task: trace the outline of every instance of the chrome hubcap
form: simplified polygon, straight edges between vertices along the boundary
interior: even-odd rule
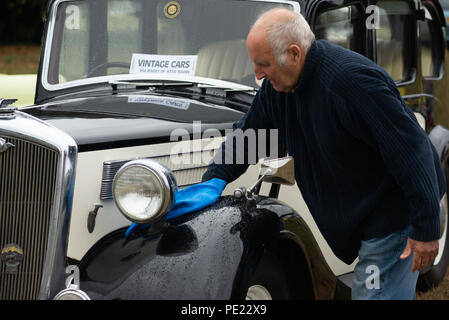
[[[273,300],[269,292],[264,286],[258,285],[254,285],[249,288],[246,296],[246,300]]]

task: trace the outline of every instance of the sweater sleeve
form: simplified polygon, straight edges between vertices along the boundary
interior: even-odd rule
[[[341,79],[346,85],[338,85],[333,92],[340,120],[343,125],[352,135],[378,150],[389,171],[395,179],[409,201],[410,213],[410,222],[412,226],[411,238],[420,241],[429,241],[438,239],[440,235],[439,216],[439,202],[445,191],[444,175],[435,149],[424,131],[419,125],[412,111],[403,101],[393,81],[380,71],[373,68],[359,72],[351,79]]]
[[[254,99],[250,108],[240,121],[233,124],[233,131],[226,136],[226,140],[222,143],[208,167],[207,171],[203,174],[202,181],[206,181],[215,178],[220,178],[228,183],[233,181],[245,172],[250,164],[256,164],[259,159],[259,154],[258,129],[269,129],[274,128],[266,110],[270,101],[267,92],[267,81],[264,81],[263,85],[259,90]],[[269,140],[268,135],[264,136]]]

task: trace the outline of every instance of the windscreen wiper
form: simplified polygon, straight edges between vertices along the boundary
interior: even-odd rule
[[[125,81],[110,81],[113,90],[113,94],[117,94],[119,90],[126,90],[131,88],[136,89],[147,89],[150,93],[165,94],[197,100],[222,105],[241,112],[246,113],[253,101],[255,90],[251,88],[236,89],[223,86],[212,85],[200,83],[165,81],[160,82],[146,81],[139,82]]]
[[[253,91],[252,89],[235,89],[211,85],[198,84],[198,85],[185,88],[177,87],[156,87],[151,90],[152,93],[167,94],[183,97],[205,102],[214,103],[219,105],[223,105],[232,109],[245,113],[248,111],[254,98]]]
[[[160,82],[146,81],[140,82],[113,80],[108,83],[112,86],[113,94],[115,94],[121,89],[130,89],[128,88],[143,89],[162,88],[166,87],[170,88],[174,87],[185,86],[189,87],[195,84],[191,82],[174,82],[170,81]]]

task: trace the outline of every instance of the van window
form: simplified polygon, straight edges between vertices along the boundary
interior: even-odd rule
[[[426,12],[426,21],[419,21],[418,25],[419,29],[419,36],[421,47],[421,55],[422,73],[424,77],[430,77],[434,75],[433,69],[432,48],[432,44],[431,40],[432,40],[430,32],[430,26],[431,18],[428,10],[424,8]]]
[[[423,7],[425,14],[425,20],[418,22],[420,46],[421,50],[421,54],[422,76],[428,78],[438,78],[442,70],[442,62],[443,60],[441,47],[442,47],[438,31],[439,27],[439,23],[435,21],[427,8]]]
[[[317,39],[324,39],[341,46],[361,53],[361,47],[360,49],[361,41],[357,40],[358,36],[356,35],[360,32],[362,24],[362,18],[359,10],[355,5],[349,6],[323,12],[316,18],[314,32]]]
[[[407,50],[411,45],[411,37],[406,36],[413,33],[412,10],[407,2],[391,1],[379,1],[377,5],[379,9],[379,27],[376,31],[376,43],[377,51],[376,60],[377,64],[384,68],[396,82],[408,80],[411,76],[411,60],[412,56],[404,54],[411,50]]]

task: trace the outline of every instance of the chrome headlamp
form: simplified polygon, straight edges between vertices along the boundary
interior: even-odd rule
[[[149,223],[161,219],[172,207],[174,200],[174,195],[177,184],[172,172],[167,168],[156,161],[149,159],[141,159],[128,162],[121,167],[117,172],[113,180],[112,191],[116,205],[126,218],[134,222],[141,223]]]

